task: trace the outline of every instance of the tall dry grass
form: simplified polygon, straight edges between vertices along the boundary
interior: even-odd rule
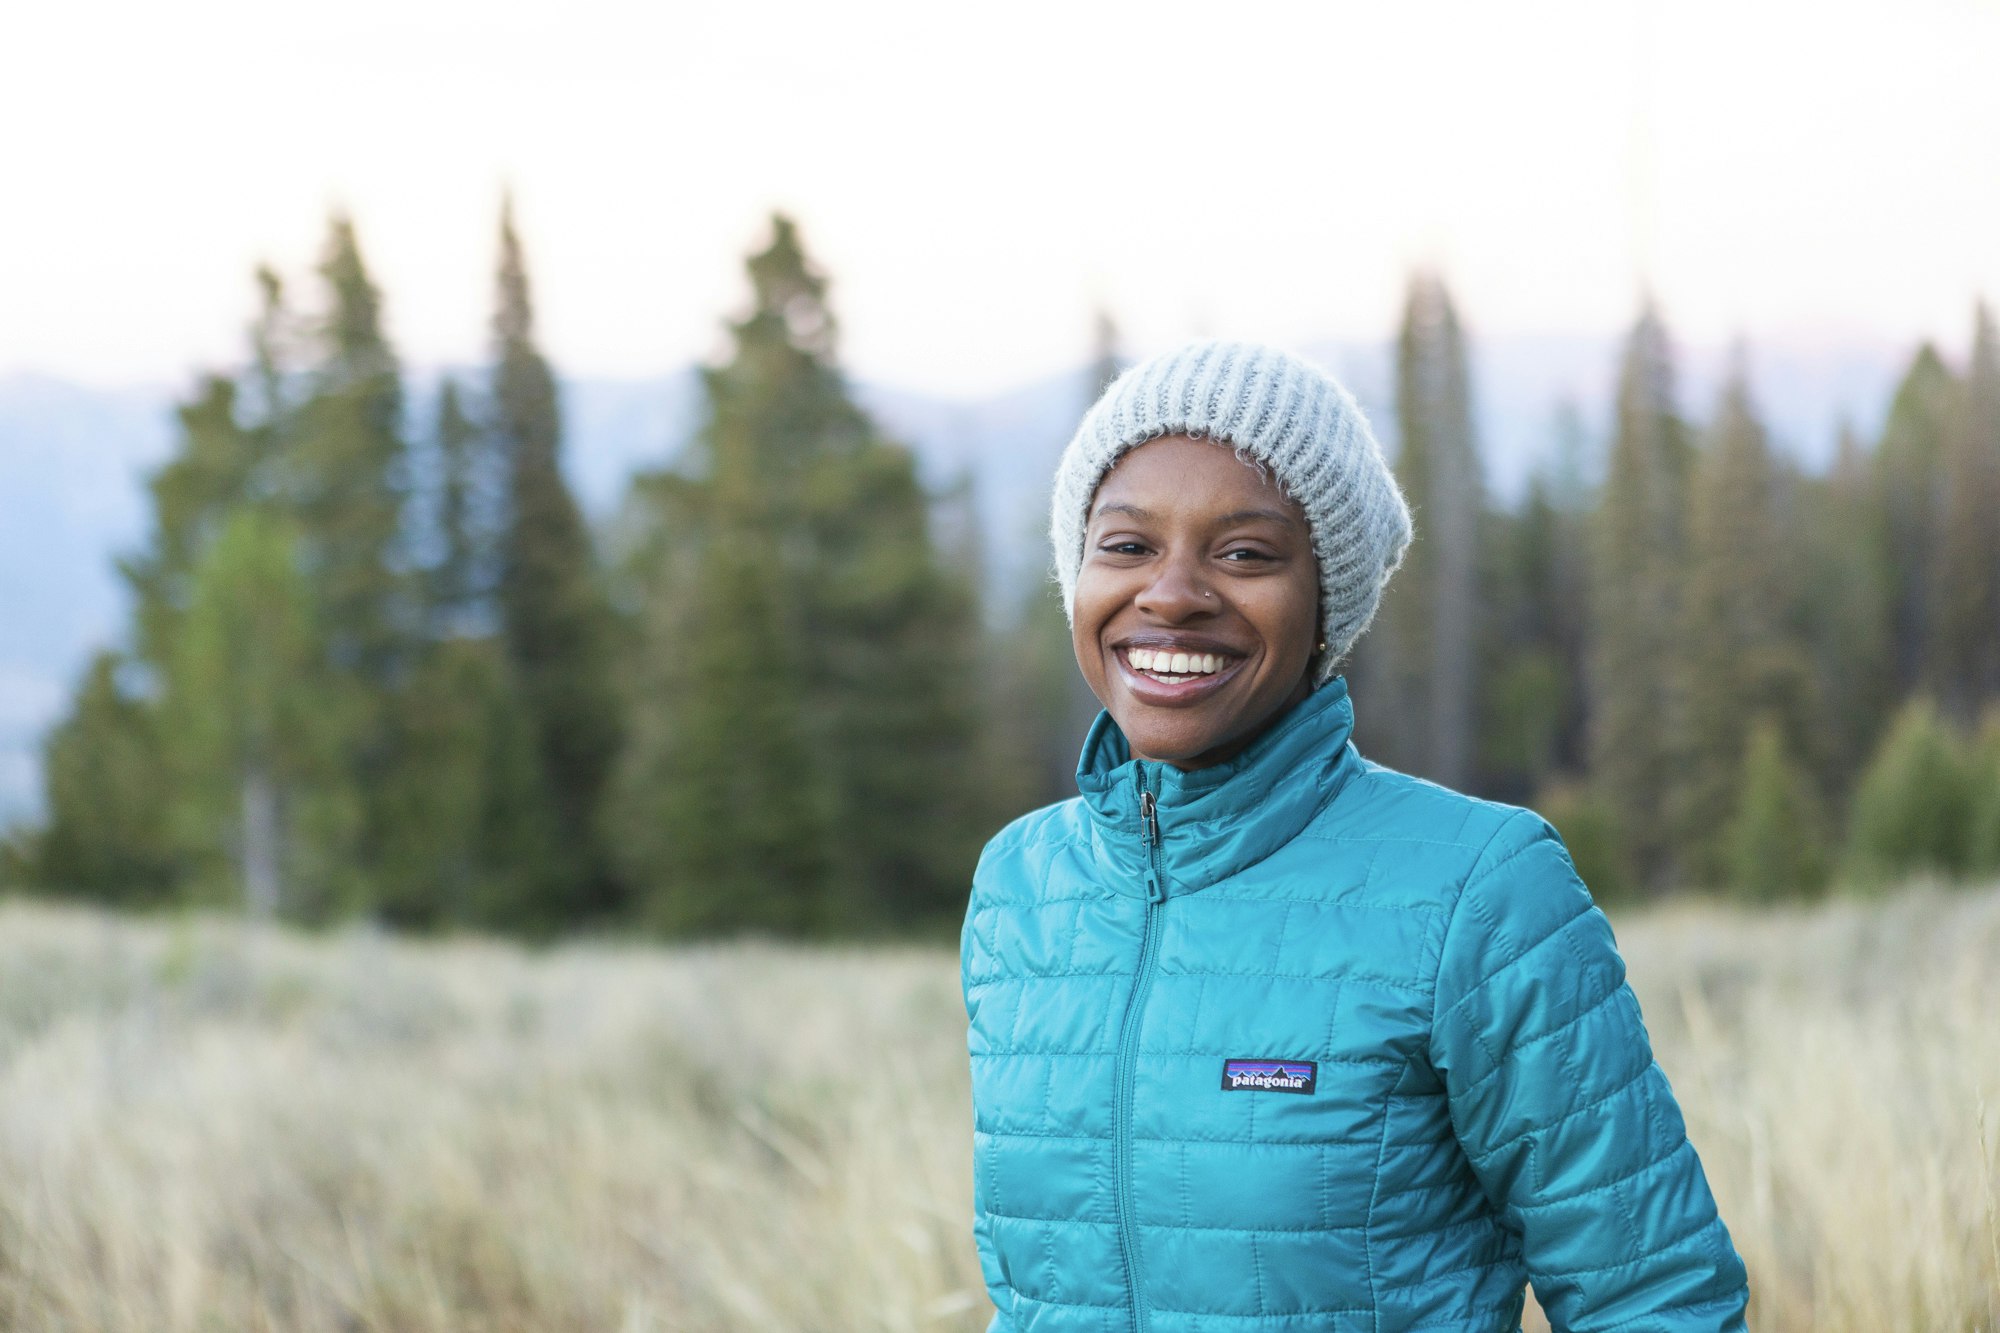
[[[314,939],[210,918],[142,922],[18,902],[0,906],[0,1327],[15,1329],[220,1330],[979,1330],[987,1317],[969,1237],[969,1120],[955,963],[949,952],[575,946],[536,956],[488,942],[409,943],[358,932]],[[2000,1328],[2000,1243],[1995,1182],[2000,1150],[2000,895],[1921,891],[1888,903],[1745,915],[1704,907],[1618,920],[1653,1036],[1754,1278],[1756,1327],[1777,1331]]]

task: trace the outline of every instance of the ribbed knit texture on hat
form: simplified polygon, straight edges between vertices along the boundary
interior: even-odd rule
[[[1202,339],[1140,362],[1117,377],[1089,409],[1058,464],[1052,500],[1051,535],[1054,569],[1072,625],[1089,505],[1104,474],[1124,452],[1159,436],[1182,434],[1222,441],[1267,466],[1283,490],[1305,510],[1317,563],[1326,650],[1312,664],[1314,687],[1326,683],[1372,619],[1384,589],[1414,535],[1409,510],[1375,437],[1350,393],[1322,368],[1277,348],[1239,341]]]

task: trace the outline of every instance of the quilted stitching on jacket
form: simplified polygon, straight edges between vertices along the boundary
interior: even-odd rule
[[[1516,1329],[1528,1279],[1559,1330],[1740,1330],[1748,1286],[1667,1083],[1655,1061],[1607,921],[1591,903],[1555,830],[1530,810],[1477,799],[1371,763],[1353,749],[1346,680],[1335,677],[1231,763],[1189,773],[1134,761],[1108,715],[1099,715],[1078,770],[1083,796],[1022,817],[993,838],[978,864],[961,943],[975,1109],[975,1234],[1000,1333],[1387,1333]],[[1230,1059],[1312,1061],[1317,1067],[1311,1094],[1222,1088]],[[1163,901],[1148,905],[1140,781],[1156,784]],[[1134,992],[1144,1003],[1131,1030],[1129,1128],[1121,1149],[1120,1034]],[[1135,987],[1152,933],[1150,977]]]

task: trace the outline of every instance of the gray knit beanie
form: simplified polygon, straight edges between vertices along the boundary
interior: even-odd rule
[[[1274,347],[1205,338],[1141,362],[1116,377],[1087,412],[1057,466],[1050,524],[1055,571],[1071,623],[1089,505],[1105,473],[1123,453],[1158,436],[1181,434],[1227,442],[1241,456],[1264,466],[1306,514],[1318,567],[1325,650],[1313,663],[1313,686],[1324,685],[1371,620],[1390,576],[1396,570],[1413,535],[1409,510],[1377,441],[1351,394],[1322,368]]]

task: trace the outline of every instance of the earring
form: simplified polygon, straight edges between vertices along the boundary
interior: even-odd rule
[[[1326,642],[1322,640],[1317,646],[1317,651],[1324,653],[1327,648]]]

